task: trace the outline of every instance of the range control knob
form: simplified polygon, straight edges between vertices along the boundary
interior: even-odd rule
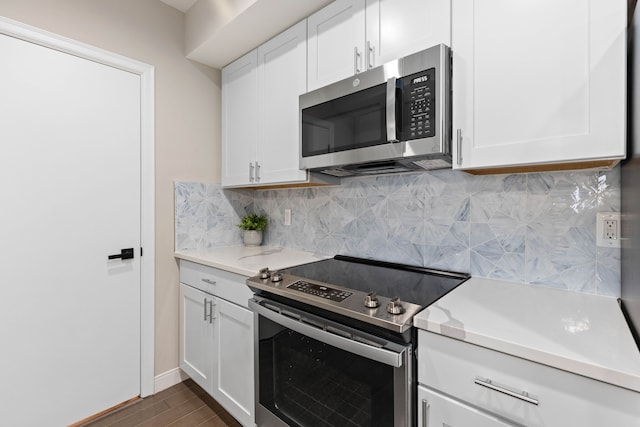
[[[376,308],[380,305],[379,301],[375,292],[370,292],[365,296],[364,301],[364,305],[369,308]]]
[[[279,282],[283,280],[281,273],[280,273],[276,271],[276,272],[271,273],[271,282]]]
[[[262,268],[259,272],[259,278],[262,279],[268,279],[271,275],[271,271],[268,269],[270,268]]]
[[[391,299],[387,305],[387,312],[391,314],[396,315],[404,313],[406,311],[398,297],[396,297]]]

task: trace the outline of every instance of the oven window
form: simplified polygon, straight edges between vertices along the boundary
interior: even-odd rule
[[[304,109],[302,113],[302,156],[305,157],[383,144],[387,144],[386,129],[386,84],[382,84],[311,107]]]
[[[288,329],[260,316],[259,321],[259,403],[291,426],[346,427],[393,426],[393,385],[393,368],[389,366],[331,346]]]

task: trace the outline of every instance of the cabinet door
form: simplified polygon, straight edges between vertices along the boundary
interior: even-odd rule
[[[222,186],[253,184],[251,178],[255,173],[254,167],[257,156],[256,148],[258,139],[257,106],[258,95],[257,78],[257,51],[254,50],[222,69]]]
[[[232,415],[244,426],[254,425],[254,387],[253,316],[252,312],[222,299],[218,299],[215,309],[215,317],[216,331],[215,344],[218,362],[214,382],[213,397]]]
[[[214,346],[214,320],[212,314],[215,302],[213,296],[181,283],[180,288],[180,368],[210,394],[213,386]]]
[[[364,70],[365,28],[365,0],[337,0],[308,18],[308,91],[313,90],[342,79]]]
[[[544,0],[524,3],[508,0],[452,0],[453,98],[453,131],[461,134],[460,153],[454,143],[454,166],[463,169],[623,158],[625,154],[626,30],[626,0]]]
[[[425,426],[472,427],[483,427],[516,426],[516,424],[512,424],[505,420],[479,410],[470,406],[466,405],[461,402],[421,386],[418,386],[418,425]]]
[[[269,41],[258,48],[258,67],[259,109],[258,113],[259,133],[258,158],[259,168],[257,175],[259,179],[258,183],[278,183],[290,181],[301,181],[306,179],[306,171],[299,170],[299,123],[298,100],[300,95],[306,91],[306,21],[302,21]]]
[[[640,393],[558,369],[431,332],[418,330],[418,382],[430,388],[481,410],[510,420],[518,425],[533,427],[566,426],[597,427],[604,426],[637,427],[640,416]]]
[[[372,68],[393,60],[438,44],[450,45],[451,21],[451,0],[366,0],[366,42],[365,53],[366,69]]]

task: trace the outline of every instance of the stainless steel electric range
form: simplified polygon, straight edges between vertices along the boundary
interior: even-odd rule
[[[274,272],[266,268],[246,281],[256,294],[249,304],[254,313],[255,329],[256,421],[260,427],[311,426],[395,427],[415,425],[416,371],[415,354],[416,334],[412,324],[414,316],[468,279],[469,275],[401,264],[338,255],[333,258],[297,266]]]

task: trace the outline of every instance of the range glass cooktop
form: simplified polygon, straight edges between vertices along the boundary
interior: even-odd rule
[[[309,305],[360,321],[383,327],[401,333],[412,327],[412,317],[427,306],[433,303],[469,278],[468,275],[380,261],[338,255],[333,258],[292,267],[275,272],[264,269],[256,276],[247,279],[247,285],[263,296],[267,295]]]
[[[366,293],[373,292],[380,296],[397,297],[401,300],[425,307],[431,304],[466,280],[468,275],[424,268],[349,257],[339,255],[334,258],[301,265],[281,270],[281,273],[318,281],[337,286]]]

